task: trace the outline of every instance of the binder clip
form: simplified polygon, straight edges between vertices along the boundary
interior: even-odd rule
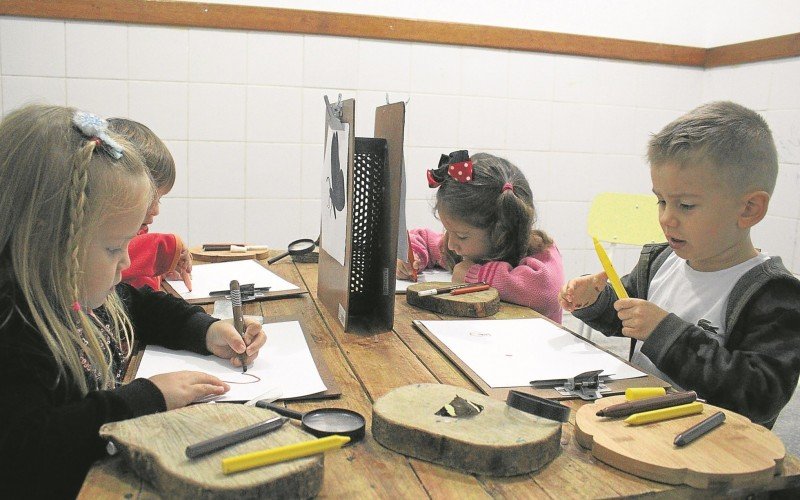
[[[591,401],[598,399],[602,397],[601,392],[609,392],[610,390],[605,384],[601,383],[601,379],[608,379],[609,375],[599,375],[604,370],[596,370],[582,373],[567,379],[539,380],[530,382],[531,386],[535,388],[552,388],[562,396],[569,397],[578,397],[584,400]]]
[[[333,130],[338,131],[342,131],[345,129],[344,124],[342,121],[342,110],[343,106],[341,98],[341,94],[339,94],[336,104],[331,104],[327,95],[323,96],[326,107],[326,121],[328,126]]]
[[[240,285],[241,299],[244,302],[252,301],[258,298],[262,298],[266,296],[265,293],[269,291],[271,287],[255,287],[254,284],[244,284]],[[211,291],[209,294],[210,297],[223,296],[227,299],[230,299],[230,290],[220,290],[216,291]]]
[[[591,401],[602,398],[601,391],[609,391],[608,387],[600,383],[600,373],[604,370],[595,370],[586,372],[579,374],[574,377],[567,379],[565,385],[553,388],[559,393],[564,396],[577,396],[584,400]]]

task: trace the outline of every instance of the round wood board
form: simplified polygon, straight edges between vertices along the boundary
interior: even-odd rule
[[[493,315],[499,311],[500,304],[499,293],[494,287],[484,291],[468,293],[454,296],[449,293],[429,296],[420,296],[419,292],[424,290],[453,285],[451,282],[425,282],[409,285],[406,292],[407,302],[412,305],[439,313],[463,317],[484,317]]]
[[[475,392],[454,386],[437,384],[415,384],[395,389],[375,401],[373,406],[372,435],[382,445],[398,453],[454,468],[463,472],[499,476],[509,476],[523,474],[539,469],[554,459],[560,449],[561,423],[537,417],[508,406],[504,403]],[[434,414],[457,396],[484,407],[482,412],[471,417],[453,418]]]
[[[323,485],[323,454],[253,469],[229,475],[223,475],[221,464],[223,458],[308,440],[315,438],[288,421],[280,429],[196,459],[188,459],[185,454],[186,446],[277,416],[273,412],[259,408],[233,404],[199,404],[171,411],[103,425],[100,430],[101,437],[111,440],[135,472],[151,484],[166,498],[229,498],[233,499],[252,498],[308,498],[317,495]]]
[[[610,405],[625,402],[624,395],[599,399],[594,404],[582,406],[576,414],[576,437],[581,446],[589,448],[596,458],[623,471],[648,479],[671,484],[686,484],[695,488],[732,487],[766,483],[781,470],[785,452],[784,444],[769,430],[736,413],[704,403],[704,409],[701,414],[642,425],[632,426],[624,423],[624,418],[614,419],[596,416],[597,411]],[[678,447],[672,443],[677,435],[718,411],[726,413],[725,423],[686,446]]]
[[[260,260],[267,259],[270,254],[270,250],[255,250],[243,252],[217,251],[204,251],[201,246],[191,248],[190,251],[193,259],[200,261],[213,263],[231,261],[254,259]]]

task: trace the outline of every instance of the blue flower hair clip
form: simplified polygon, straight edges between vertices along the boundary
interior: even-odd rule
[[[76,111],[73,117],[73,123],[83,135],[96,142],[98,146],[102,147],[115,159],[121,158],[123,154],[123,150],[121,146],[108,135],[108,122],[94,114],[83,111]]]

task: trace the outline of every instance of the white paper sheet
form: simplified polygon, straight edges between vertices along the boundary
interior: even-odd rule
[[[194,266],[192,270],[192,281],[193,289],[190,293],[182,280],[168,280],[169,284],[185,299],[201,299],[208,298],[211,291],[225,290],[229,289],[231,280],[238,280],[241,285],[253,283],[257,287],[271,286],[270,292],[281,291],[300,290],[299,287],[281,278],[253,260],[243,260],[218,263],[213,263]]]
[[[174,351],[158,346],[147,346],[137,373],[137,378],[146,378],[159,374],[184,370],[199,371],[211,374],[230,384],[230,390],[216,401],[242,401],[251,399],[275,388],[280,390],[283,398],[299,397],[321,392],[327,389],[319,374],[302,331],[300,324],[296,321],[269,323],[262,326],[267,336],[267,342],[254,362],[247,372],[260,378],[256,383],[251,376],[243,374],[240,367],[234,367],[229,360],[225,360],[212,355],[206,356],[186,351]]]
[[[328,125],[321,179],[321,247],[340,264],[344,266],[346,242],[347,216],[352,200],[347,199],[347,188],[349,180],[348,160],[349,156],[349,138],[350,132],[348,123],[343,123],[344,131],[335,131]]]
[[[602,369],[604,375],[613,374],[612,379],[634,378],[646,375],[602,350],[542,319],[511,319],[487,321],[464,320],[446,321],[421,321],[422,324],[492,388],[525,386],[534,380],[565,379],[587,371]]]
[[[418,274],[418,282],[452,282],[452,273],[443,269],[426,269],[419,273]],[[397,279],[396,282],[396,292],[401,294],[406,293],[408,286],[409,286],[415,283],[413,281]]]

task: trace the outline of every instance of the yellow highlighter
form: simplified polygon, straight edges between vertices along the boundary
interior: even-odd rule
[[[323,438],[307,441],[226,458],[222,459],[222,471],[226,475],[254,468],[318,454],[328,450],[338,448],[350,442],[350,437],[338,435],[332,435]]]
[[[702,413],[703,409],[703,404],[696,401],[692,403],[665,408],[637,413],[630,416],[625,419],[625,423],[632,425],[637,425],[646,424],[676,418]]]
[[[627,388],[625,391],[625,397],[627,401],[631,401],[655,397],[664,396],[666,393],[666,389],[662,387],[637,387],[635,388]]]
[[[620,299],[629,298],[629,297],[624,287],[605,250],[600,243],[595,237],[592,237],[595,249],[604,270],[612,287],[616,293],[619,300]]]

